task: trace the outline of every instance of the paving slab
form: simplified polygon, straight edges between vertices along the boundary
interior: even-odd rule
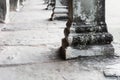
[[[61,45],[61,39],[62,39],[64,35],[63,32],[65,25],[66,21],[48,21],[49,18],[52,12],[53,11],[45,10],[45,9],[47,5],[43,4],[43,0],[27,0],[25,3],[23,8],[21,8],[21,10],[17,12],[11,12],[10,14],[10,18],[11,22],[6,24],[0,24],[0,57],[1,55],[0,62],[0,66],[10,65],[29,64],[41,62],[41,63],[53,61],[59,61],[58,52],[59,48]]]
[[[42,31],[38,30],[33,31],[35,30],[33,30],[29,31],[31,30],[27,31],[22,31],[8,32],[0,32],[1,36],[0,34],[0,44],[1,46],[4,45],[2,46],[7,45],[11,46],[9,45],[13,46],[14,44],[14,46],[21,45],[33,45],[48,44],[54,44],[52,45],[56,44],[60,44],[62,38],[61,36],[60,38],[61,34],[57,34],[53,35],[54,33],[51,32],[51,33],[45,30],[40,30]],[[62,30],[57,30],[55,31],[62,33],[60,31]]]
[[[116,64],[115,64],[107,66],[106,67],[104,71],[105,76],[108,77],[120,77],[120,63]],[[120,78],[118,79],[119,80]]]
[[[86,69],[86,71],[82,69],[82,65],[81,67],[77,62],[69,63],[68,61],[64,62],[66,61],[61,62],[63,61],[59,62],[55,62],[47,63],[40,64],[26,65],[21,65],[14,67],[8,67],[0,68],[0,73],[1,75],[0,80],[8,80],[8,76],[9,78],[9,80],[16,80],[14,79],[21,80],[82,80],[80,79],[85,80],[103,80],[105,79],[101,73],[95,70],[89,70],[88,68],[88,72]],[[12,75],[11,73],[12,71]]]
[[[60,59],[58,56],[58,48],[54,46],[46,45],[42,45],[38,46],[6,46],[0,47],[0,57],[1,55],[0,62],[0,66],[7,65],[14,65],[21,64],[40,63],[50,62],[59,61]]]

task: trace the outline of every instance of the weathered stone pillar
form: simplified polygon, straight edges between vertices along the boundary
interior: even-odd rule
[[[55,5],[52,11],[53,11],[51,16],[50,20],[53,20],[55,15],[58,14],[62,14],[60,16],[61,18],[65,18],[68,17],[68,0],[55,0]]]
[[[16,11],[20,11],[20,0],[17,0],[17,4]]]
[[[65,59],[69,59],[76,58],[80,56],[91,56],[108,55],[113,55],[114,51],[114,49],[111,43],[113,41],[113,37],[109,32],[108,34],[107,26],[105,20],[105,0],[69,0],[69,19],[67,23],[67,26],[64,31],[65,37],[62,41],[62,46],[60,50],[61,52],[62,57]]]
[[[0,0],[0,22],[6,23],[9,22],[9,0]]]
[[[46,10],[51,9],[55,6],[55,0],[48,0],[48,4]]]
[[[49,0],[44,0],[44,3],[47,4],[48,4]]]
[[[23,6],[24,6],[24,4],[25,0],[20,0],[20,5]]]
[[[17,0],[10,0],[10,9],[11,11],[15,11],[17,7]]]
[[[10,10],[13,11],[19,11],[20,9],[20,0],[10,0]]]

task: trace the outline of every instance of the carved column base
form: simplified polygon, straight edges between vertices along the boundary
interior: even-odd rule
[[[53,0],[49,0],[48,3],[46,10],[53,9],[55,5],[55,1]]]
[[[61,56],[65,59],[71,59],[76,58],[82,56],[101,56],[99,55],[103,56],[105,55],[107,56],[114,55],[114,48],[111,44],[111,43],[113,40],[113,36],[109,33],[107,32],[106,25],[91,27],[89,24],[89,26],[87,25],[79,25],[77,28],[77,26],[72,24],[72,26],[71,27],[67,27],[64,32],[65,32],[65,37],[62,41],[62,46],[60,52],[61,50]]]
[[[113,36],[109,33],[108,32],[106,23],[105,18],[105,0],[69,0],[68,9],[69,12],[68,17],[68,23],[67,21],[66,27],[64,31],[65,38],[62,41],[61,54],[64,59],[69,59],[76,58],[80,56],[91,56],[108,55],[113,55],[114,53],[114,49],[111,43],[113,40]]]
[[[68,11],[67,6],[56,6],[58,7],[55,6],[52,11],[52,14],[50,19],[51,21],[55,19],[59,20],[63,20],[68,19]]]
[[[61,54],[62,58],[63,58],[67,60],[68,59],[72,59],[77,58],[83,56],[81,57],[94,56],[109,56],[114,55],[114,49],[112,45],[110,44],[106,44],[108,45],[90,45],[85,48],[87,49],[75,49],[74,47],[70,46],[66,48],[61,47]]]
[[[65,7],[55,7],[53,10],[50,20],[54,20],[55,19],[59,20],[68,19],[68,9]]]

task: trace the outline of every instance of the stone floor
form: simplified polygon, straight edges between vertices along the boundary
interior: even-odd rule
[[[45,9],[47,5],[43,3],[45,2],[42,0],[26,0],[25,5],[19,12],[11,12],[11,17],[10,15],[11,22],[7,24],[0,24],[0,57],[1,55],[0,62],[0,80],[52,80],[120,80],[119,75],[120,77],[120,61],[120,57],[119,59],[120,53],[119,51],[120,47],[120,42],[119,44],[120,36],[119,38],[120,33],[120,29],[119,25],[120,25],[119,19],[120,17],[117,17],[118,13],[113,12],[113,13],[107,13],[107,20],[108,24],[109,32],[113,34],[115,40],[114,40],[113,44],[115,48],[115,54],[118,56],[109,57],[105,57],[101,56],[97,57],[88,57],[80,58],[72,60],[65,61],[61,59],[58,55],[58,50],[61,44],[61,40],[64,36],[63,34],[63,30],[65,26],[66,21],[56,21],[58,20],[52,21],[47,21],[50,17],[52,11],[50,10],[45,10]],[[112,10],[116,10],[116,8],[111,10],[112,6],[108,6],[113,5],[114,0],[110,0],[112,1],[106,2],[110,4],[107,6],[108,10],[106,11],[111,12]]]

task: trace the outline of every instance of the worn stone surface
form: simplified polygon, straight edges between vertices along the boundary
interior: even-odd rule
[[[104,44],[110,44],[111,42],[112,41],[113,41],[112,35],[108,33],[91,33],[87,34],[78,34],[76,35],[72,34],[73,38],[72,44],[69,44],[75,46],[73,47],[81,45],[87,45],[85,46],[89,45],[93,45],[97,44],[95,45],[99,44],[97,45]],[[71,36],[71,35],[70,34],[70,36]]]
[[[1,55],[0,61],[0,65],[17,65],[22,64],[37,63],[41,62],[42,63],[49,62],[53,62],[54,60],[59,61],[58,52],[58,48],[53,45],[42,45],[42,44],[38,46],[37,45],[35,46],[1,46],[0,49],[0,57]]]
[[[107,66],[106,67],[104,71],[104,75],[107,77],[120,77],[120,64],[115,64]],[[118,78],[118,80],[119,80],[119,79]]]
[[[11,12],[11,17],[10,15],[11,22],[7,24],[1,24],[0,27],[0,47],[1,45],[0,53],[1,51],[0,56],[3,58],[0,58],[0,64],[17,64],[32,63],[42,61],[49,61],[50,59],[54,61],[55,58],[58,58],[58,50],[61,44],[61,40],[63,36],[63,30],[66,22],[64,21],[57,21],[49,22],[48,19],[50,15],[51,11],[48,11],[44,10],[45,6],[41,1],[38,3],[39,0],[34,1],[30,0],[30,1],[28,0],[25,4],[24,3],[25,7],[23,7],[19,13],[17,12]],[[44,55],[46,54],[47,56]],[[42,59],[45,58],[47,59]],[[41,55],[41,59],[40,57]],[[45,15],[47,16],[44,16]],[[35,17],[32,17],[33,16]]]
[[[105,79],[101,73],[100,75],[100,72],[93,70],[94,71],[90,70],[90,72],[88,68],[84,68],[81,66],[80,66],[78,62],[72,62],[72,63],[65,61],[67,62],[51,62],[53,63],[48,62],[41,64],[41,63],[30,65],[22,65],[16,66],[16,69],[15,66],[6,68],[7,67],[1,68],[0,67],[0,72],[1,76],[0,79],[3,80],[1,79],[7,80],[8,78],[5,76],[9,76],[9,79],[10,80],[16,80],[14,79],[23,80],[23,79],[30,80],[37,80],[41,79],[46,80],[66,80],[64,79],[73,80],[77,80],[81,79],[86,80],[103,80]],[[12,72],[12,76],[11,74],[10,72]],[[98,78],[95,78],[96,76]],[[68,66],[69,64],[69,68]],[[94,75],[95,77],[93,77]],[[83,69],[85,70],[82,70]],[[5,74],[7,75],[4,75]]]
[[[71,47],[67,47],[65,56],[67,60],[68,59],[71,59],[79,57],[92,56],[102,56],[100,55],[105,56],[111,56],[109,55],[113,56],[114,54],[113,55],[114,51],[113,46],[111,45],[98,45],[100,46],[96,45],[91,45],[93,46],[86,46],[88,47],[83,46],[79,46],[79,48],[77,47],[78,48]]]
[[[55,21],[51,22],[47,21],[52,11],[48,11],[44,10],[47,6],[42,4],[45,3],[41,0],[26,0],[24,8],[22,8],[20,12],[11,12],[10,15],[11,22],[8,24],[0,24],[0,36],[3,40],[2,34],[4,36],[6,33],[6,37],[4,37],[4,39],[7,44],[7,40],[9,42],[8,46],[0,46],[0,56],[2,56],[0,59],[2,63],[0,66],[0,80],[51,80],[119,80],[118,78],[114,77],[105,77],[103,73],[103,70],[108,66],[116,64],[119,64],[120,58],[118,57],[112,57],[108,58],[104,56],[94,57],[83,57],[73,60],[69,60],[67,61],[61,60],[59,56],[56,56],[57,52],[55,51],[60,47],[61,41],[60,41],[63,36],[63,29],[65,26],[66,21]],[[107,1],[107,5],[108,14],[106,18],[108,19],[108,26],[110,33],[114,34],[114,39],[113,46],[116,46],[118,50],[120,50],[119,40],[120,40],[119,34],[120,34],[119,20],[119,16],[120,12],[118,11],[120,7],[119,6],[119,0],[113,1],[115,0],[105,0]],[[23,44],[21,45],[15,42],[16,45],[11,45],[14,44],[12,40],[15,40],[15,37],[18,38],[17,34],[20,36],[24,35],[29,36],[29,40],[27,41],[32,40],[34,44],[35,39],[41,39],[38,37],[41,37],[48,40],[54,40],[56,41],[56,39],[51,39],[51,37],[46,38],[46,33],[52,35],[52,38],[61,38],[55,43],[53,43],[54,41],[48,41],[53,44],[46,44],[32,45],[30,46],[28,45],[33,43],[30,41],[31,43]],[[19,38],[20,41],[21,39],[21,43],[28,38]],[[116,55],[120,55],[119,51],[117,51]],[[43,33],[41,36],[40,32],[44,32],[44,36]],[[35,36],[35,38],[33,41],[33,36]],[[16,35],[13,38],[12,35]],[[115,5],[117,6],[112,6],[110,5]],[[12,43],[12,44],[10,44],[10,40]],[[34,33],[33,35],[30,33]],[[60,37],[56,37],[56,35],[58,36]],[[12,39],[7,38],[8,37]],[[33,16],[35,17],[30,17]]]

